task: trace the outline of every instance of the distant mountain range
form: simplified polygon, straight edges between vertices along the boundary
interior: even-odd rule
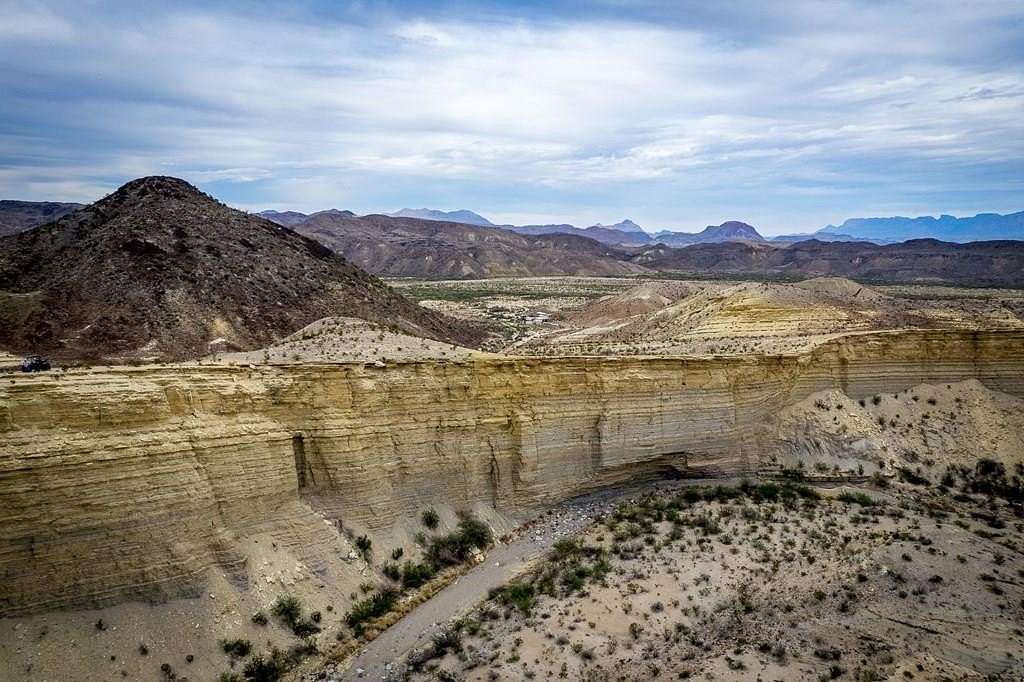
[[[508,225],[500,225],[501,228],[522,234],[534,235],[571,234],[591,238],[606,244],[632,246],[637,246],[650,243],[651,237],[638,225],[628,218],[618,223],[611,225],[598,224],[585,228],[581,228],[568,224],[526,225],[522,226]]]
[[[505,229],[451,222],[379,215],[356,216],[321,212],[296,225],[292,229],[327,246],[358,266],[378,274],[394,276],[440,278],[481,278],[503,276],[593,275],[619,276],[645,273],[646,268],[632,264],[625,253],[619,249],[576,234],[519,234]]]
[[[674,246],[732,241],[794,243],[811,239],[822,241],[869,241],[881,244],[894,243],[915,239],[935,239],[952,242],[961,242],[1014,239],[1024,241],[1024,212],[1009,214],[986,213],[963,218],[947,215],[910,218],[905,217],[848,219],[839,226],[829,225],[813,233],[788,234],[765,238],[751,225],[738,221],[728,221],[717,226],[709,226],[696,234],[663,229],[650,234],[629,218],[611,225],[598,224],[582,228],[569,224],[527,225],[498,225],[470,210],[440,211],[425,209],[405,209],[388,215],[487,226],[494,226],[520,233],[534,235],[563,233],[589,237],[607,244],[633,246],[659,243]]]
[[[3,200],[0,203],[0,237],[20,232],[58,219],[83,207],[83,205],[78,203],[38,202]]]
[[[781,245],[732,242],[700,244],[684,248],[674,248],[658,245],[646,248],[630,257],[632,262],[662,273],[669,272],[685,276],[703,277],[712,273],[716,276],[800,278],[824,276],[841,276],[864,282],[943,283],[976,286],[1024,286],[1024,243],[1017,241],[982,241],[963,244],[924,239],[884,245],[865,242],[826,242],[812,239],[786,246]]]
[[[766,242],[748,225],[736,221],[710,227],[695,235],[673,234],[704,241],[672,247],[662,243],[634,246],[605,244],[581,233],[591,232],[522,234],[502,228],[381,215],[349,216],[324,212],[294,226],[294,230],[335,250],[360,267],[379,275],[442,279],[469,279],[504,276],[672,274],[686,277],[795,278],[823,276],[841,276],[875,282],[917,282],[1001,286],[1024,286],[1024,242],[994,241],[961,244],[919,239],[889,246],[865,242],[833,242],[811,239],[792,244]]]
[[[913,239],[933,239],[960,243],[991,240],[1024,240],[1024,211],[1010,214],[985,213],[970,217],[958,218],[950,215],[915,217],[851,218],[838,225],[829,225],[811,233],[798,233],[764,237],[750,224],[733,220],[692,233],[671,230],[647,231],[629,218],[611,225],[597,224],[583,228],[568,224],[518,225],[496,224],[476,212],[464,209],[449,211],[404,208],[386,216],[499,228],[525,235],[568,234],[591,238],[608,245],[638,247],[660,243],[674,247],[734,241],[757,243],[791,244],[812,239],[823,241],[872,242],[878,244],[896,243]],[[0,201],[0,235],[11,234],[54,220],[83,206],[75,203],[6,201]],[[286,227],[293,227],[317,215],[325,214],[355,217],[355,213],[345,210],[329,209],[311,214],[294,211],[265,210],[255,214]]]
[[[949,215],[916,217],[862,218],[848,219],[838,226],[829,225],[815,233],[815,237],[839,234],[851,235],[859,238],[891,242],[898,242],[913,239],[934,239],[961,242],[996,240],[1024,240],[1024,211],[1010,214],[984,213],[969,217],[959,218]]]
[[[972,219],[936,218],[856,219],[806,235],[789,235],[767,240],[748,224],[734,220],[693,233],[662,231],[650,235],[631,220],[580,228],[570,225],[485,226],[461,222],[382,215],[358,216],[351,212],[334,209],[313,213],[266,211],[261,214],[319,242],[374,274],[431,278],[469,278],[542,275],[617,275],[675,273],[687,276],[722,276],[791,277],[837,275],[873,281],[926,282],[984,285],[1024,286],[1024,242],[995,240],[960,244],[924,238],[886,245],[873,243],[902,235],[923,225],[958,226],[973,236],[1022,236],[1017,229],[1022,214],[983,214]],[[20,217],[36,210],[19,203],[12,212]]]

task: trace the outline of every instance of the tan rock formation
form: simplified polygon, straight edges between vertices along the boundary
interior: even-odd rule
[[[275,537],[326,581],[338,578],[337,557],[350,549],[338,525],[382,533],[427,505],[488,509],[516,518],[595,486],[671,468],[687,472],[738,472],[752,469],[766,454],[757,428],[766,418],[820,390],[837,389],[855,398],[929,382],[974,380],[1012,395],[1024,396],[1024,332],[922,332],[852,334],[800,355],[739,358],[482,358],[449,363],[415,362],[378,367],[359,364],[285,365],[180,365],[104,368],[0,377],[0,573],[0,616],[196,593],[210,566],[242,582],[248,570],[244,539],[261,533]]]

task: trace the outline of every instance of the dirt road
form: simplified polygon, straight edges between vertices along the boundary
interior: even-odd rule
[[[472,608],[485,597],[490,589],[500,586],[527,568],[531,561],[543,555],[559,538],[577,533],[591,523],[596,517],[627,498],[657,487],[711,484],[733,484],[738,480],[690,479],[600,492],[563,503],[540,518],[522,535],[511,543],[497,546],[489,552],[485,561],[471,570],[410,613],[366,646],[352,661],[348,668],[327,674],[326,681],[386,679],[389,665],[414,649],[429,642],[431,637],[449,621]]]

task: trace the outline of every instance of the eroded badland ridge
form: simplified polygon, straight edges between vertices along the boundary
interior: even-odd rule
[[[135,598],[171,597],[194,593],[206,570],[216,567],[247,583],[245,537],[268,531],[319,572],[337,570],[329,557],[349,550],[336,522],[362,530],[387,532],[402,517],[430,505],[490,509],[513,518],[585,490],[661,469],[713,474],[750,473],[785,451],[766,422],[782,405],[793,404],[817,392],[836,390],[855,398],[921,385],[975,379],[998,391],[1024,397],[1024,333],[906,332],[845,336],[804,355],[729,359],[484,359],[464,362],[400,364],[383,369],[364,365],[180,366],[78,370],[61,375],[12,377],[0,387],[0,436],[3,442],[3,587],[0,602],[4,616],[65,607],[90,607]]]

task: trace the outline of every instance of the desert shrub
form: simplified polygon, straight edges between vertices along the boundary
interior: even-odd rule
[[[275,647],[266,658],[261,654],[255,655],[248,661],[243,670],[245,679],[252,682],[277,682],[288,669],[286,657],[284,653]]]
[[[285,594],[278,597],[271,608],[271,612],[290,627],[301,617],[302,606],[300,601],[292,595]]]
[[[382,567],[382,572],[385,576],[394,581],[399,581],[401,578],[401,572],[397,564],[391,562],[387,562]]]
[[[427,509],[422,514],[421,518],[423,525],[432,530],[436,529],[439,525],[440,519],[438,513],[433,509]]]
[[[219,645],[224,652],[233,657],[242,658],[248,655],[252,649],[252,643],[248,640],[238,639],[232,640],[220,640]]]
[[[590,577],[592,581],[599,582],[605,578],[612,568],[611,564],[603,556],[590,566]]]
[[[577,555],[581,552],[582,544],[580,540],[575,538],[566,537],[558,540],[554,543],[552,555],[555,560],[560,560]]]
[[[414,589],[420,587],[432,578],[436,571],[433,565],[426,561],[417,563],[410,561],[406,561],[401,570],[401,581],[404,589]]]
[[[447,652],[452,651],[457,652],[462,650],[461,635],[458,629],[453,627],[442,630],[434,634],[432,641],[435,654],[438,657],[444,656]]]
[[[402,558],[404,554],[404,550],[401,546],[392,551],[391,556],[393,560],[397,561]]]
[[[386,614],[391,610],[398,598],[398,591],[391,587],[383,587],[371,596],[354,604],[350,610],[345,614],[344,621],[360,635],[362,632],[363,626],[367,621]]]
[[[874,506],[877,503],[869,496],[862,492],[843,491],[838,497],[838,500],[847,503],[857,504],[864,507]]]
[[[758,485],[754,490],[752,497],[756,500],[776,501],[779,497],[781,489],[776,483],[766,482]]]
[[[926,485],[930,484],[930,481],[916,472],[910,469],[901,466],[897,471],[901,480],[912,485]]]
[[[272,606],[271,612],[293,631],[296,636],[305,637],[318,633],[322,629],[312,620],[302,618],[302,603],[295,597],[287,594],[279,597]]]
[[[561,581],[567,592],[571,594],[582,589],[586,585],[586,580],[590,575],[589,567],[576,563],[569,565],[562,573]]]
[[[254,624],[264,626],[268,624],[268,619],[266,615],[262,610],[258,610],[252,615],[251,620]]]
[[[354,543],[359,552],[365,557],[367,556],[372,546],[372,540],[365,535],[356,536]]]
[[[288,668],[294,667],[301,663],[306,658],[319,652],[315,639],[311,637],[305,639],[301,642],[290,647],[286,657],[286,663]]]
[[[524,615],[529,615],[536,601],[536,592],[534,587],[531,583],[523,581],[515,581],[492,592],[492,597],[504,605],[509,606],[513,606],[520,610]]]
[[[493,537],[489,527],[485,524],[469,514],[462,514],[456,530],[445,535],[432,538],[428,544],[426,555],[435,565],[441,566],[454,565],[467,560],[474,549],[484,550],[491,544]]]

